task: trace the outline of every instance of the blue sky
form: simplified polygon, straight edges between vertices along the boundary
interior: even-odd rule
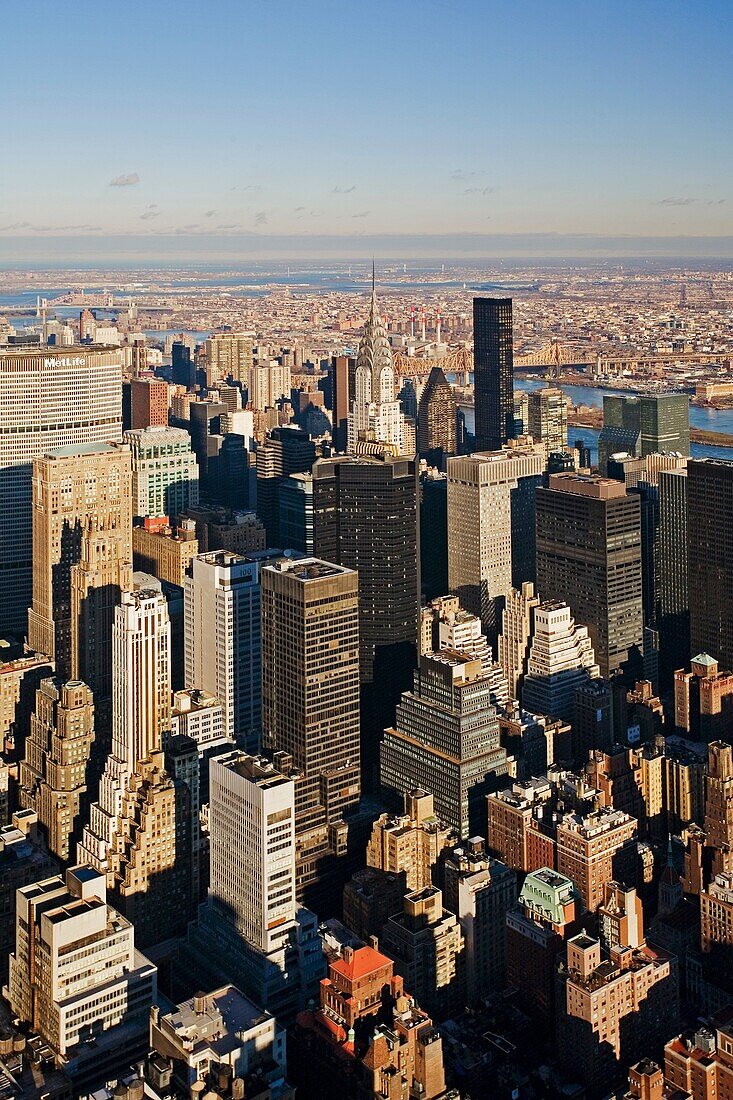
[[[78,237],[146,240],[174,236],[201,242],[246,237],[302,241],[327,235],[355,241],[398,234],[411,240],[434,235],[591,235],[597,237],[728,237],[733,234],[733,144],[731,140],[733,8],[729,0],[450,0],[207,0],[128,0],[123,4],[32,0],[3,7],[4,54],[1,75],[5,149],[0,177],[0,239]]]

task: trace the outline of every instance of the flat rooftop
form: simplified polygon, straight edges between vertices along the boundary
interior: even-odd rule
[[[45,452],[42,457],[46,459],[56,459],[97,455],[112,453],[129,452],[129,448],[123,443],[110,440],[106,442],[71,445],[54,448]]]

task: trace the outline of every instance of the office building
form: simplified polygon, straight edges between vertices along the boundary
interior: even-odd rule
[[[294,473],[281,482],[279,490],[279,514],[280,542],[284,549],[295,550],[305,554],[314,554],[314,518],[313,495],[313,476],[309,473]]]
[[[386,453],[396,456],[414,453],[414,446],[409,447],[406,429],[406,419],[396,395],[397,391],[392,351],[383,321],[378,313],[375,287],[373,281],[370,311],[358,349],[354,379],[354,398],[348,418],[347,445],[349,454]]]
[[[372,946],[353,947],[346,945],[337,958],[330,960],[328,977],[321,983],[318,1006],[300,1014],[293,1031],[289,1075],[296,1086],[299,1100],[319,1100],[326,1096],[341,1096],[348,1100],[394,1100],[413,1095],[429,1100],[449,1100],[457,1094],[446,1091],[441,1035],[405,988],[402,977],[396,973],[392,960]]]
[[[464,969],[466,980],[466,996],[469,1004],[478,1004],[484,996],[503,990],[506,984],[506,923],[507,911],[516,904],[518,888],[515,872],[499,861],[488,856],[484,849],[484,841],[476,837],[455,850],[444,863],[443,870],[445,882],[444,897],[446,908],[456,913],[464,938]]]
[[[484,631],[493,644],[499,632],[504,602],[519,572],[523,572],[516,585],[533,579],[534,566],[520,567],[519,558],[534,553],[534,512],[532,500],[527,511],[527,490],[532,497],[544,469],[544,453],[542,444],[523,443],[492,452],[452,458],[447,462],[448,480],[448,569],[450,589],[458,595],[463,607],[481,618]]]
[[[539,714],[571,720],[574,716],[576,690],[588,680],[599,676],[599,669],[587,628],[577,625],[567,604],[559,602],[542,602],[534,608],[533,629],[521,691],[522,706],[527,710]]]
[[[4,519],[0,529],[0,632],[25,633],[28,609],[32,601],[32,460],[56,448],[121,441],[122,425],[121,385],[122,351],[113,348],[4,346],[0,350],[0,511]]]
[[[447,476],[433,467],[419,473],[420,496],[419,515],[419,556],[422,598],[427,601],[448,591],[447,522]]]
[[[331,390],[331,402],[326,405],[332,409],[333,439],[334,450],[338,452],[345,452],[347,447],[348,433],[348,419],[356,394],[355,385],[356,357],[340,355],[332,357],[330,366]]]
[[[521,589],[511,588],[505,598],[505,604],[502,614],[501,633],[498,639],[498,659],[506,678],[510,698],[518,699],[520,694],[529,654],[529,648],[533,630],[533,619],[534,609],[540,604],[540,598],[535,592],[533,582],[527,581],[522,584]]]
[[[221,549],[236,554],[245,555],[266,549],[267,543],[265,528],[255,512],[246,512],[233,511],[220,507],[200,507],[188,509],[186,518],[193,520],[200,554]]]
[[[180,341],[173,341],[171,348],[171,380],[175,386],[183,386],[187,390],[192,389],[196,381],[196,366],[192,356],[192,350],[187,344]]]
[[[432,883],[433,870],[442,852],[455,838],[455,832],[435,816],[433,795],[424,790],[416,789],[405,793],[405,813],[400,815],[381,814],[375,823],[366,850],[366,866],[404,877],[404,892],[418,890]]]
[[[93,689],[98,700],[110,698],[110,665],[109,640],[115,607],[131,579],[130,451],[126,446],[110,443],[75,445],[44,453],[33,464],[33,602],[29,615],[29,646],[55,660],[59,675],[84,680]]]
[[[164,732],[169,729],[171,688],[170,681],[170,621],[165,599],[160,592],[148,588],[123,593],[121,605],[116,609],[112,637],[112,752],[107,761],[100,785],[98,801],[92,805],[89,820],[77,849],[77,861],[89,863],[100,872],[114,873],[114,865],[109,858],[118,830],[123,798],[129,782],[139,763],[160,751]]]
[[[475,835],[482,827],[484,798],[498,777],[506,774],[506,752],[501,748],[496,710],[491,703],[492,681],[483,675],[481,662],[459,653],[445,651],[421,657],[414,675],[413,690],[404,693],[397,707],[395,726],[385,730],[380,752],[380,776],[383,789],[394,800],[400,800],[406,791],[418,787],[433,794],[437,816],[461,836]]]
[[[443,1019],[462,1009],[465,1003],[465,941],[457,916],[443,908],[441,890],[432,885],[406,894],[403,903],[403,912],[390,917],[384,927],[381,943],[383,949],[394,962],[396,971],[411,988],[415,996],[434,1016]]]
[[[402,691],[408,688],[416,654],[420,601],[417,463],[412,458],[383,456],[338,458],[318,461],[313,470],[314,539],[317,555],[358,573],[359,606],[360,676],[362,687],[362,765],[365,784],[375,785],[378,762],[378,746],[383,730],[394,722],[394,709]]]
[[[196,688],[174,692],[170,720],[170,738],[164,742],[166,749],[172,738],[181,738],[186,741],[192,741],[196,747],[198,759],[198,797],[200,806],[209,803],[209,781],[210,759],[235,748],[235,740],[225,732],[225,722],[223,706],[219,698],[203,689]]]
[[[304,431],[295,427],[278,427],[271,431],[257,450],[256,455],[257,499],[257,513],[265,526],[268,546],[284,546],[280,530],[280,488],[293,473],[310,473],[316,458],[315,444]]]
[[[445,457],[456,454],[456,400],[452,389],[440,367],[436,366],[431,369],[430,374],[420,397],[417,413],[417,448],[419,455],[434,465],[443,466]]]
[[[167,427],[170,400],[168,383],[162,380],[143,378],[133,378],[130,384],[131,396],[131,429],[136,430],[144,430],[152,426]]]
[[[675,1027],[678,1017],[678,992],[676,959],[657,948],[644,945],[634,950],[624,946],[613,950],[607,960],[602,958],[600,941],[582,932],[567,941],[567,961],[559,973],[560,991],[557,1019],[557,1038],[559,1059],[564,1072],[584,1086],[588,1097],[604,1096],[609,1088],[624,1081],[628,1065],[662,1047]]]
[[[566,939],[576,931],[580,908],[575,888],[571,880],[546,866],[527,874],[519,894],[517,905],[506,912],[506,979],[509,987],[517,990],[524,1010],[538,1026],[553,1036],[556,1016],[556,989],[558,958]]]
[[[343,898],[343,922],[346,928],[352,931],[361,940],[368,943],[371,936],[379,937],[387,918],[401,910],[404,895],[407,890],[404,873],[387,872],[368,866],[354,874],[344,887]]]
[[[660,670],[664,685],[668,685],[674,671],[685,666],[691,653],[690,644],[690,620],[687,518],[687,470],[670,470],[659,473],[659,525],[656,572],[658,587],[657,627],[659,632]]]
[[[475,425],[475,451],[498,451],[514,436],[513,345],[512,299],[473,298]]]
[[[213,551],[193,558],[191,572],[184,582],[185,628],[185,681],[188,686],[205,690],[220,699],[223,707],[225,734],[250,750],[258,751],[262,727],[261,570],[264,563],[272,558],[267,554],[244,557],[225,551]]]
[[[43,655],[29,654],[16,656],[0,662],[0,740],[6,759],[18,760],[22,758],[26,739],[30,729],[30,719],[35,703],[35,693],[42,680],[54,674],[53,663]]]
[[[124,438],[130,449],[132,460],[132,481],[133,515],[137,517],[168,517],[173,521],[190,507],[199,503],[199,475],[196,457],[191,448],[191,437],[185,429],[166,426],[151,427],[126,432]]]
[[[314,899],[334,888],[339,871],[332,856],[348,854],[349,840],[348,816],[359,808],[360,795],[359,716],[359,629],[357,573],[312,557],[264,566],[261,572],[262,598],[262,670],[263,746],[270,753],[288,756],[295,779],[295,825],[297,844],[296,881],[298,898]]]
[[[266,1090],[262,1095],[278,1100],[293,1100],[294,1094],[285,1081],[286,1063],[285,1032],[270,1013],[264,1011],[231,983],[205,994],[197,994],[165,1013],[156,1005],[151,1013],[150,1038],[153,1051],[169,1066],[172,1082],[179,1095],[194,1093],[200,1084],[202,1096],[208,1086],[222,1087],[224,1081],[234,1097],[240,1089],[244,1099],[249,1088]]]
[[[4,986],[8,981],[8,961],[16,942],[16,894],[20,888],[42,881],[59,873],[59,864],[49,853],[38,827],[37,815],[31,810],[20,810],[13,814],[10,822],[0,828],[0,976]],[[398,910],[401,904],[401,896],[394,911]]]
[[[577,813],[565,814],[557,825],[557,871],[571,879],[576,885],[585,909],[595,912],[603,901],[605,884],[613,880],[624,882],[635,880],[635,870],[637,821],[622,811],[604,808],[585,815]]]
[[[603,424],[599,437],[599,469],[602,476],[606,475],[608,462],[612,455],[619,453],[640,457],[663,452],[672,452],[687,456],[690,452],[689,399],[688,394],[651,394],[637,396],[615,395],[604,395]]]
[[[601,675],[607,677],[640,660],[643,633],[640,510],[639,498],[628,493],[620,482],[593,476],[563,474],[549,476],[549,487],[537,489],[537,584],[544,600],[568,602],[578,622],[587,626]]]
[[[212,759],[210,775],[210,884],[207,902],[201,909],[198,924],[190,929],[189,941],[201,957],[201,965],[213,964],[216,972],[229,972],[245,994],[278,1018],[292,1019],[322,975],[321,953],[313,915],[303,924],[296,903],[296,848],[297,840],[295,783],[266,759],[236,750]]]
[[[688,466],[687,487],[688,532],[687,536],[690,624],[690,650],[692,654],[704,652],[716,654],[723,668],[733,669],[733,549],[728,534],[733,523],[733,462],[717,460],[690,461]]]
[[[546,462],[552,453],[563,453],[567,451],[568,433],[568,413],[569,401],[562,389],[554,387],[546,387],[528,393],[528,415],[527,434],[531,436],[535,442],[541,442],[545,449]]]
[[[148,572],[162,581],[182,588],[194,557],[198,556],[199,548],[195,533],[196,527],[193,520],[184,519],[176,529],[169,526],[168,519],[164,516],[157,518],[146,517],[143,523],[133,527],[132,534],[133,564],[136,570]]]
[[[255,332],[224,332],[213,333],[205,340],[204,349],[207,371],[207,385],[211,385],[221,380],[229,379],[247,386],[253,364],[253,352]]]
[[[15,951],[11,956],[7,995],[13,1014],[36,1031],[50,1049],[55,1064],[71,1077],[79,1095],[82,1085],[108,1078],[137,1058],[146,1056],[148,1048],[148,1017],[157,992],[157,969],[136,951],[134,927],[108,903],[104,876],[87,867],[79,866],[68,869],[64,878],[56,877],[19,889],[17,896],[17,933]],[[94,1028],[95,1044],[89,1044],[90,1028]]]
[[[19,772],[19,802],[23,809],[32,809],[36,814],[49,851],[63,863],[68,863],[73,856],[87,809],[90,755],[94,738],[94,702],[92,692],[82,681],[63,681],[58,678],[43,679],[36,693],[36,704],[31,720],[30,734],[25,744],[25,759],[21,762]]]

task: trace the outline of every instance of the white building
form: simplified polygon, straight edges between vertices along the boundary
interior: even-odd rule
[[[68,347],[24,348],[3,345],[0,349],[0,544],[0,632],[25,630],[27,610],[32,601],[32,460],[55,448],[92,443],[120,442],[122,437],[122,352],[111,348]]]
[[[534,629],[522,691],[522,706],[533,713],[571,720],[574,714],[575,690],[589,679],[599,677],[600,673],[587,627],[576,625],[569,605],[559,602],[544,602],[534,609]]]
[[[414,429],[408,436],[401,405],[396,396],[396,380],[392,352],[383,322],[377,311],[376,293],[373,283],[370,310],[358,351],[355,378],[355,396],[347,423],[347,449],[350,454],[364,453],[361,445],[368,442],[386,444],[395,455],[415,453]]]
[[[200,801],[204,804],[209,802],[209,762],[212,757],[223,752],[230,751],[235,745],[234,739],[226,735],[223,706],[219,698],[201,688],[174,692],[170,724],[170,736],[182,735],[192,739],[196,743],[199,760],[199,773]]]
[[[162,516],[175,517],[199,502],[199,475],[197,459],[191,448],[191,437],[186,430],[173,427],[151,426],[126,432],[124,438],[132,452],[132,474],[133,516]]]
[[[249,374],[248,399],[252,409],[260,411],[274,407],[279,399],[283,397],[290,401],[291,393],[291,371],[289,366],[276,360],[265,363],[258,363],[251,367]]]
[[[112,640],[112,753],[107,759],[99,790],[99,801],[90,807],[90,821],[77,848],[77,860],[89,863],[100,871],[107,870],[107,854],[117,828],[117,822],[127,781],[140,761],[161,750],[164,732],[169,729],[171,688],[170,677],[170,622],[166,598],[154,588],[123,593],[121,605],[116,608]]]
[[[9,984],[4,991],[14,1015],[34,1028],[53,1051],[56,1063],[76,1077],[86,1062],[103,1078],[106,1058],[115,1051],[124,1058],[123,1065],[146,1053],[149,1012],[157,993],[157,968],[135,950],[133,926],[106,902],[105,876],[83,866],[68,868],[65,880],[58,876],[17,890],[16,948],[9,961]]]
[[[192,574],[184,579],[185,682],[188,687],[202,689],[219,698],[223,705],[225,735],[244,744],[254,752],[258,749],[262,723],[261,690],[261,647],[259,562],[227,551],[220,550],[197,556],[192,560]]]
[[[295,830],[294,781],[284,776],[267,760],[236,751],[212,759],[210,774],[210,894],[214,908],[222,912],[222,918],[235,927],[251,946],[268,955],[285,947],[295,922]]]

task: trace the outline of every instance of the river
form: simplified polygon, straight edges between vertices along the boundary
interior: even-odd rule
[[[690,424],[693,428],[731,435],[731,447],[711,446],[695,443],[691,444],[691,456],[697,458],[720,458],[733,460],[733,409],[713,409],[690,406]],[[604,395],[609,394],[618,396],[631,395],[634,391],[624,391],[564,384],[562,388],[572,404],[593,407],[602,407]],[[569,426],[568,431],[568,440],[571,447],[576,440],[581,440],[591,448],[592,461],[597,463],[597,446],[599,429]],[[514,380],[515,391],[532,392],[548,384],[542,379],[521,377]],[[461,406],[466,419],[467,430],[473,433],[475,424],[473,406]]]

